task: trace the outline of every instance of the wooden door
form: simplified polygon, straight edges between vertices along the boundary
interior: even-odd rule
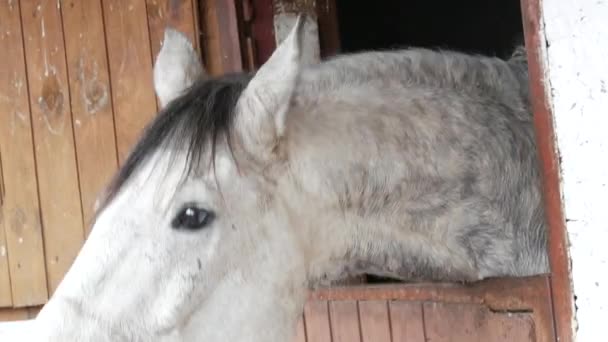
[[[554,342],[555,338],[548,276],[540,276],[520,279],[496,279],[484,281],[469,286],[449,284],[426,284],[406,285],[402,284],[353,286],[318,290],[312,293],[299,323],[294,341],[299,342],[373,342],[424,342],[428,341],[455,342]]]

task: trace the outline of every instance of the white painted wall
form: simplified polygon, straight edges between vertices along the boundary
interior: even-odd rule
[[[573,283],[577,307],[576,318],[578,326],[577,342],[608,341],[608,141],[608,0],[542,0],[542,7],[547,46],[544,51],[551,100],[554,114],[558,148],[561,158],[562,191],[572,262]]]

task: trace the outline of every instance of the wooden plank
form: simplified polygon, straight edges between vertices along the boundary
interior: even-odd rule
[[[6,242],[11,282],[12,304],[16,306],[24,306],[44,303],[48,299],[46,280],[36,172],[29,102],[25,67],[19,3],[20,2],[0,2],[0,60],[2,64],[0,71],[0,153],[2,157],[2,163],[4,182],[4,197],[0,213],[0,219],[6,235]]]
[[[0,309],[0,322],[5,321],[11,321],[24,320],[30,318],[28,317],[29,315],[28,308],[11,308],[7,309]]]
[[[307,342],[306,336],[306,332],[304,320],[304,315],[302,315],[298,321],[296,328],[296,332],[293,341],[296,342]]]
[[[274,5],[273,0],[250,0],[253,8],[254,15],[251,24],[251,30],[252,38],[255,46],[256,68],[266,62],[276,48],[276,44],[274,26]]]
[[[144,1],[130,0],[103,0],[103,7],[112,91],[112,100],[114,111],[117,143],[119,162],[122,164],[144,128],[157,112],[156,99],[153,86],[152,61],[147,20],[146,5]]]
[[[8,260],[7,248],[4,225],[0,217],[0,307],[7,307],[12,306],[12,295],[10,285],[10,274]],[[4,198],[4,184],[3,186],[4,178],[2,172],[2,161],[1,148],[0,151],[0,216],[2,216],[2,206]]]
[[[322,59],[333,56],[340,52],[340,41],[339,22],[337,14],[337,9],[336,0],[317,0],[317,4],[316,8],[318,19],[320,51]]]
[[[328,307],[328,303],[325,301],[308,301],[305,306],[304,311],[306,333],[307,333],[307,342],[331,342],[332,340]]]
[[[5,228],[1,218],[0,221],[0,307],[12,307],[12,298],[10,278],[10,273],[8,259],[8,252],[6,240],[5,235]],[[0,157],[0,182],[2,182],[1,166],[1,154]],[[2,214],[2,204],[0,198],[0,217]],[[1,193],[0,197],[3,197]]]
[[[151,49],[153,62],[160,50],[164,35],[164,31],[167,26],[174,28],[186,35],[196,49],[198,49],[197,25],[195,21],[195,0],[146,0],[148,21],[150,35]]]
[[[561,342],[569,342],[574,341],[573,326],[574,310],[574,298],[570,274],[570,259],[568,253],[568,241],[560,187],[561,183],[559,158],[557,154],[553,115],[548,98],[550,89],[546,89],[545,76],[547,72],[544,67],[541,49],[547,42],[542,31],[542,17],[540,0],[521,0],[524,28],[525,44],[527,48],[531,103],[534,115],[534,123],[536,134],[536,143],[541,163],[545,212],[548,222],[549,260],[551,268],[551,279],[553,310],[555,314],[555,331]]]
[[[332,339],[333,342],[357,342],[361,341],[359,325],[359,317],[357,303],[356,301],[330,301],[329,304],[330,319]]]
[[[422,309],[421,303],[417,302],[395,301],[389,301],[389,312],[391,325],[392,339],[393,342],[425,342],[424,327]]]
[[[44,234],[44,246],[49,294],[53,292],[71,265],[79,251],[84,239],[82,213],[70,105],[69,87],[65,62],[63,34],[60,9],[56,3],[41,0],[22,2],[22,18],[31,107],[41,211]]]
[[[5,321],[11,321],[31,319],[35,318],[41,309],[41,306],[33,306],[35,307],[11,308],[4,308],[0,309],[0,322]]]
[[[425,327],[425,333],[428,340],[435,342],[510,342],[514,341],[523,342],[536,342],[533,319],[529,313],[492,313],[486,308],[476,305],[438,303],[425,303],[423,307]]]
[[[202,25],[201,29],[203,38],[202,44],[204,44],[203,54],[206,70],[210,75],[215,76],[230,73],[239,72],[243,70],[243,64],[239,37],[237,13],[234,0],[201,0],[201,19]]]
[[[10,285],[10,273],[8,261],[7,247],[5,233],[5,228],[1,218],[5,191],[4,188],[4,177],[2,171],[2,159],[1,148],[0,150],[0,307],[8,307],[12,306],[12,295]],[[0,42],[3,38],[3,31],[0,35]]]
[[[76,1],[62,6],[66,56],[68,70],[74,131],[82,205],[85,227],[85,234],[89,233],[94,213],[94,204],[100,192],[109,181],[117,167],[117,156],[111,95],[104,31],[102,7],[99,1]]]
[[[362,342],[391,342],[391,331],[388,307],[388,302],[379,300],[373,301],[359,301],[359,308]]]
[[[222,51],[219,38],[220,33],[216,12],[216,0],[201,0],[201,5],[200,9],[201,13],[201,29],[202,39],[201,44],[203,45],[202,54],[205,66],[205,70],[212,76],[217,76],[223,74]]]

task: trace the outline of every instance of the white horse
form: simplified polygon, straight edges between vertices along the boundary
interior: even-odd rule
[[[310,288],[350,275],[368,273],[405,280],[472,281],[494,276],[524,276],[548,272],[545,224],[541,200],[532,117],[528,106],[526,63],[520,57],[510,60],[418,49],[345,55],[313,65],[303,65],[301,20],[256,74],[208,78],[187,39],[170,29],[155,65],[155,88],[164,108],[144,133],[104,196],[91,234],[65,278],[35,321],[30,341],[247,341],[290,342]]]

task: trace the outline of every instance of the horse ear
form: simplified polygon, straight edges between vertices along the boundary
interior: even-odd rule
[[[180,95],[185,89],[189,87],[198,79],[205,76],[202,64],[198,56],[191,43],[185,35],[174,29],[170,28],[166,28],[164,34],[164,38],[161,50],[157,56],[154,67],[154,85],[156,93],[160,101],[161,107],[165,107],[168,103]]]
[[[265,159],[272,151],[284,133],[286,116],[302,65],[302,56],[303,16],[299,16],[289,34],[278,46],[265,64],[261,66],[243,92],[237,104],[236,128],[241,134],[245,148]]]

